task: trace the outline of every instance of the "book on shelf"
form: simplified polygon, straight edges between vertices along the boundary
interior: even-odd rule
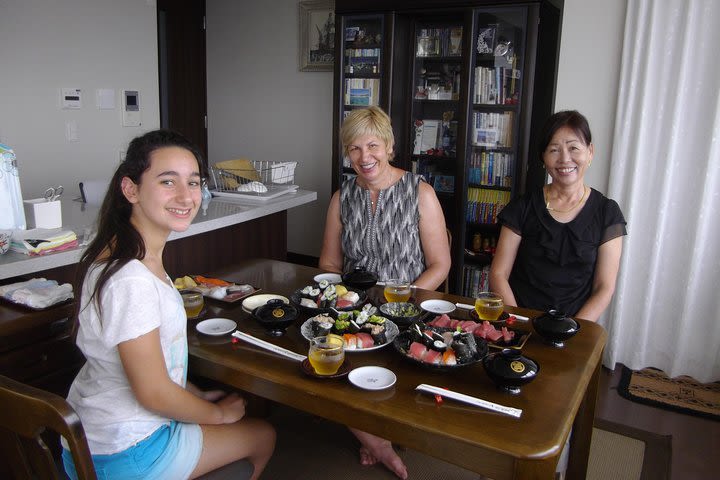
[[[473,111],[472,118],[473,135],[471,141],[474,146],[511,148],[512,146],[514,119],[514,112],[510,111],[502,112],[483,112]]]
[[[443,193],[454,193],[454,187],[455,177],[450,175],[436,175],[433,180],[433,186],[436,192]]]
[[[504,207],[510,200],[510,192],[503,190],[492,190],[483,188],[469,187],[467,195],[468,207],[467,209],[466,220],[471,222],[488,224],[497,223],[497,216]]]
[[[379,79],[355,78],[350,79],[345,79],[345,95],[344,104],[353,106],[355,105],[362,106],[379,105]]]
[[[463,296],[470,297],[477,297],[479,292],[485,291],[489,291],[489,273],[490,269],[489,265],[483,266],[467,265],[463,267]]]
[[[468,180],[470,184],[491,186],[508,187],[512,187],[512,173],[514,170],[514,155],[510,153],[483,150],[485,151],[475,151],[471,153],[469,167]]]

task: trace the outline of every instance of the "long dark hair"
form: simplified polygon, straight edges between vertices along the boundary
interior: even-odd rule
[[[195,156],[202,178],[206,176],[202,154],[196,146],[181,134],[168,130],[155,130],[133,139],[128,146],[125,158],[114,173],[101,207],[97,221],[97,234],[81,257],[76,274],[76,285],[82,286],[88,271],[93,265],[104,265],[95,285],[91,297],[84,307],[80,304],[82,300],[81,295],[75,304],[75,331],[77,327],[77,318],[80,311],[92,301],[96,302],[99,312],[103,311],[99,301],[103,289],[109,278],[131,260],[135,259],[142,260],[146,253],[146,248],[142,237],[130,221],[132,205],[123,194],[121,186],[123,177],[127,177],[139,186],[141,182],[141,176],[150,166],[150,157],[155,150],[165,147],[180,147],[189,151]]]

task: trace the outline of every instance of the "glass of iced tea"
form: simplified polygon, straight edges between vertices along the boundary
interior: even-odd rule
[[[397,279],[390,279],[385,281],[384,295],[387,302],[407,302],[411,296],[411,285],[409,281]]]
[[[202,310],[204,305],[204,301],[202,293],[198,292],[190,291],[185,291],[180,293],[183,301],[183,305],[186,312],[187,318],[191,319],[195,318],[199,316]]]
[[[475,310],[480,320],[497,321],[503,312],[504,306],[503,298],[499,294],[492,292],[482,292],[476,297],[475,304]]]
[[[338,335],[331,334],[326,336],[321,336],[311,339],[310,344],[308,357],[309,361],[317,375],[332,375],[336,374],[346,358],[344,350],[345,343],[343,338]]]

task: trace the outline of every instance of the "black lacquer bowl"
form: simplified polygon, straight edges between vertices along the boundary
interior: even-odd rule
[[[556,310],[549,310],[549,311],[537,317],[532,318],[532,325],[536,332],[548,343],[557,348],[563,348],[565,341],[572,337],[579,331],[580,327],[579,322],[563,313]]]
[[[364,291],[376,285],[377,281],[377,276],[373,273],[365,269],[365,267],[355,267],[354,271],[347,272],[342,275],[343,284],[356,289]]]
[[[486,356],[483,360],[483,365],[488,375],[495,384],[502,390],[511,394],[520,394],[520,387],[532,381],[537,375],[540,369],[539,364],[530,358],[523,356],[521,351],[516,349],[505,349]]]
[[[298,310],[292,305],[287,304],[278,299],[272,299],[264,305],[260,306],[253,310],[252,315],[267,331],[271,336],[280,336],[284,334],[285,330],[297,320],[298,316]]]

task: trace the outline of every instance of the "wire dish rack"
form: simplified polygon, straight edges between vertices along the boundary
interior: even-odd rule
[[[270,199],[288,193],[296,191],[299,187],[293,183],[297,162],[261,161],[252,161],[244,160],[233,160],[216,163],[210,166],[210,174],[213,186],[212,192],[214,196],[233,198],[252,198],[262,200]]]

